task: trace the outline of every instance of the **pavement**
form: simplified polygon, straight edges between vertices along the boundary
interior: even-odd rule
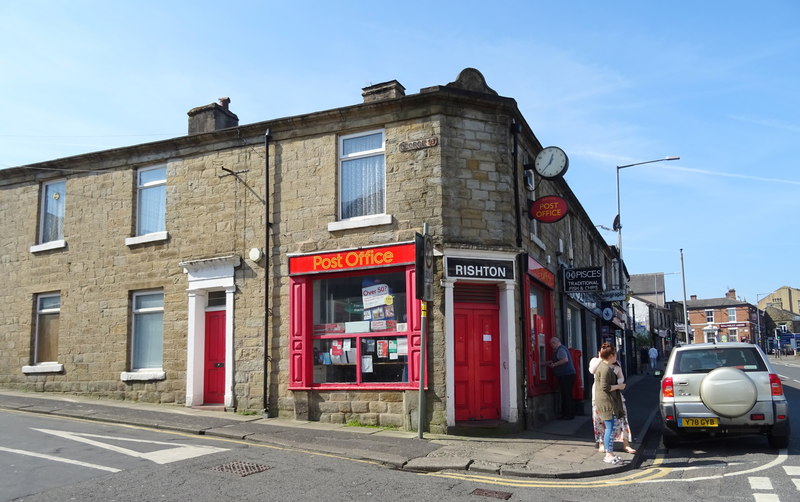
[[[146,427],[201,435],[234,439],[303,451],[314,452],[377,463],[394,468],[418,472],[466,472],[484,475],[536,478],[579,478],[613,474],[638,467],[643,459],[642,442],[651,426],[657,421],[659,380],[651,375],[635,375],[628,378],[625,393],[630,425],[634,436],[631,446],[638,451],[634,454],[617,451],[624,462],[619,465],[606,465],[594,442],[592,425],[587,403],[587,413],[570,420],[554,420],[537,429],[499,435],[490,430],[477,429],[468,436],[424,433],[421,440],[415,432],[289,420],[191,408],[175,405],[118,401],[59,394],[0,390],[0,409]]]

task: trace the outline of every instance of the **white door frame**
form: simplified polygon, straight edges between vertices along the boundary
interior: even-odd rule
[[[224,407],[234,409],[234,352],[233,347],[234,325],[234,295],[236,288],[234,281],[234,273],[241,261],[238,255],[189,261],[180,263],[188,277],[188,320],[187,343],[186,394],[186,406],[194,406],[203,404],[205,351],[205,315],[209,291],[226,291],[225,315],[225,384]]]
[[[499,290],[499,312],[500,388],[501,419],[510,423],[516,423],[519,419],[518,405],[517,358],[516,316],[515,295],[517,280],[488,281],[469,280],[485,284],[496,284]],[[446,395],[445,416],[447,426],[455,426],[455,382],[454,375],[455,339],[453,315],[454,311],[454,287],[459,278],[446,278],[441,282],[445,296],[445,333]],[[444,256],[463,258],[504,260],[514,260],[515,276],[519,273],[515,254],[473,250],[445,249]]]

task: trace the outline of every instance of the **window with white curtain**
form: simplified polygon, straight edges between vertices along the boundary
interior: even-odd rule
[[[139,169],[137,173],[137,235],[142,235],[166,231],[165,219],[166,195],[166,166]]]
[[[162,290],[133,293],[133,314],[131,364],[131,370],[162,368],[163,363],[163,322],[164,298]]]
[[[339,140],[339,215],[341,220],[385,213],[385,142],[383,130],[377,130],[343,136]]]
[[[56,241],[64,239],[64,224],[66,193],[66,180],[59,180],[42,184],[41,201],[41,215],[39,244]]]

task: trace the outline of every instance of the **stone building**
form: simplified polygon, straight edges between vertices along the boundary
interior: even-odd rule
[[[781,287],[766,295],[758,301],[758,308],[765,310],[770,307],[787,311],[800,315],[800,289],[787,286],[781,286]]]
[[[622,310],[616,249],[607,245],[562,177],[542,178],[529,169],[542,146],[512,99],[497,95],[475,69],[466,69],[450,84],[430,87],[408,95],[397,80],[368,87],[357,105],[245,125],[229,110],[230,99],[190,110],[188,136],[0,170],[0,267],[8,286],[0,294],[5,307],[0,316],[0,385],[7,388],[229,409],[262,410],[269,416],[416,428],[419,379],[425,383],[425,428],[441,433],[474,421],[519,428],[538,425],[555,417],[557,388],[548,366],[551,336],[560,336],[576,353],[593,354],[602,339],[613,339],[627,321]],[[415,293],[415,236],[426,224],[432,242],[434,278],[426,318]],[[547,223],[529,217],[528,202],[557,196],[565,213]],[[581,290],[565,288],[563,270],[595,270],[600,281]],[[419,365],[423,318],[428,321],[427,358]],[[585,378],[573,396],[582,400],[590,381]]]

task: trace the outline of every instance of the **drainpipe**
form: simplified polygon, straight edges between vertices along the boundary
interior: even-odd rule
[[[518,322],[521,343],[522,361],[522,371],[523,427],[526,431],[528,427],[527,365],[528,355],[526,344],[526,337],[529,336],[525,329],[525,317],[527,301],[524,294],[526,290],[527,260],[527,254],[522,252],[517,255],[519,291],[520,300]],[[512,118],[511,129],[513,145],[512,150],[512,165],[514,196],[514,207],[516,227],[516,248],[522,248],[521,213],[519,190],[518,153],[518,136],[521,131],[521,126]]]
[[[514,193],[514,205],[516,228],[516,246],[520,249],[522,245],[521,224],[521,214],[519,190],[518,157],[518,135],[521,131],[521,126],[517,123],[515,119],[512,119],[511,128],[513,142],[512,155],[512,163],[513,161],[512,172],[514,181],[513,185]]]
[[[271,257],[270,246],[270,231],[271,231],[269,206],[270,201],[269,182],[269,162],[270,128],[265,131],[264,141],[265,149],[265,217],[264,278],[264,365],[263,388],[263,414],[269,418],[269,326],[270,312],[269,293],[270,261]]]

